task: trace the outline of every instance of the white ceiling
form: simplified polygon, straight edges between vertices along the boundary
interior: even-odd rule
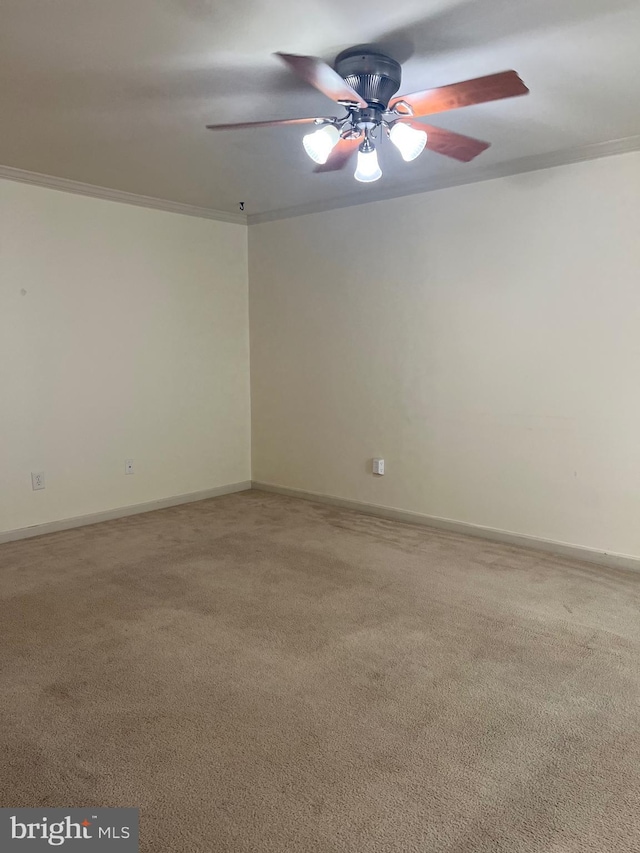
[[[415,185],[459,183],[493,167],[518,172],[514,161],[640,135],[640,2],[636,0],[377,0],[63,0],[2,0],[0,15],[0,164],[109,188],[234,213],[242,199],[249,214],[263,214],[299,206],[340,204],[348,200],[403,193]],[[462,164],[429,152],[407,165],[387,146],[380,156],[384,177],[375,185],[359,185],[351,171],[315,175],[300,143],[305,128],[293,127],[214,133],[204,130],[205,123],[335,114],[328,99],[297,80],[270,55],[276,50],[317,55],[330,60],[347,45],[382,40],[404,61],[402,93],[514,68],[532,90],[529,97],[486,104],[435,116],[432,123],[491,141],[493,146],[472,164]]]

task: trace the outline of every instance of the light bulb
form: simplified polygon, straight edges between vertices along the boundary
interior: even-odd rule
[[[422,130],[418,130],[398,120],[391,128],[390,133],[390,140],[400,152],[404,160],[408,162],[413,160],[421,154],[425,147],[427,140],[427,133]]]
[[[383,175],[379,165],[375,148],[367,139],[359,148],[357,162],[357,167],[353,177],[360,182],[373,182],[377,180]]]
[[[337,128],[331,124],[327,124],[311,133],[303,136],[303,145],[308,156],[315,162],[319,164],[325,164],[331,152],[341,137]]]

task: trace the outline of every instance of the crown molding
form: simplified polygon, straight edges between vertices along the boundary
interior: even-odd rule
[[[91,197],[202,218],[238,224],[250,225],[365,204],[512,176],[636,151],[640,150],[640,134],[626,138],[520,158],[456,176],[397,185],[389,188],[370,188],[369,192],[348,194],[339,198],[246,215],[186,204],[122,191],[6,166],[0,165],[0,178]]]
[[[0,178],[90,197],[174,213],[224,222],[247,225],[247,215],[233,213],[156,198],[98,186],[69,179],[56,177],[7,166],[0,165]]]
[[[455,177],[450,176],[445,179],[433,179],[387,188],[375,188],[370,192],[349,194],[336,199],[304,204],[262,213],[250,214],[247,221],[250,225],[365,204],[501,178],[632,152],[640,150],[640,135],[563,150],[525,157],[490,166],[480,170]]]

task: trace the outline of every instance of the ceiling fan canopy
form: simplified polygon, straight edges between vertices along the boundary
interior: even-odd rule
[[[507,71],[447,86],[396,96],[401,84],[402,73],[400,64],[374,46],[360,45],[345,50],[336,57],[334,69],[319,58],[283,53],[276,54],[296,75],[347,110],[342,117],[323,117],[208,125],[209,130],[222,130],[294,124],[314,124],[317,128],[303,138],[304,149],[316,165],[316,172],[335,171],[343,168],[357,151],[358,161],[354,177],[361,182],[373,182],[382,176],[377,157],[377,149],[383,138],[389,138],[406,162],[415,159],[425,148],[463,162],[469,162],[489,147],[489,143],[422,123],[418,118],[466,106],[527,94],[529,90],[515,71]]]
[[[342,51],[335,59],[335,70],[343,79],[370,107],[386,109],[392,96],[397,92],[401,84],[402,72],[400,64],[391,58],[366,46],[358,46]]]

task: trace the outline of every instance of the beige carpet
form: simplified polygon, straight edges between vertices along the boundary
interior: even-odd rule
[[[0,547],[0,751],[0,806],[140,806],[143,851],[180,853],[316,851],[450,853],[617,853],[640,850],[640,573],[616,571],[269,494],[248,492]]]

